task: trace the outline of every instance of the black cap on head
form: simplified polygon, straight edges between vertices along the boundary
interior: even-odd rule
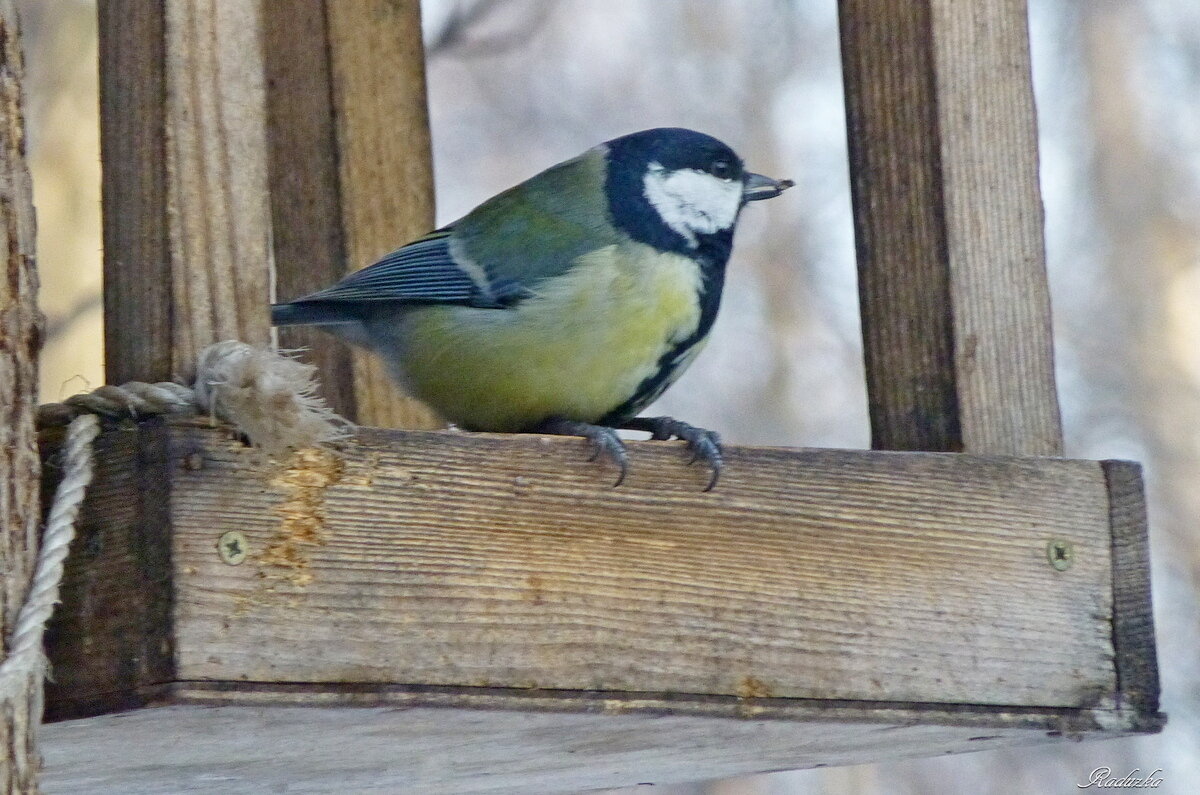
[[[728,145],[709,135],[685,128],[652,128],[607,141],[610,163],[626,166],[641,174],[649,163],[657,163],[669,171],[687,168],[709,173],[722,178],[741,179],[743,171],[743,161]]]
[[[634,239],[660,250],[699,256],[717,268],[723,268],[732,246],[732,227],[699,236],[695,242],[666,225],[645,196],[645,178],[648,171],[655,164],[667,172],[688,169],[709,174],[724,180],[742,181],[745,173],[741,158],[727,145],[711,136],[685,128],[654,128],[623,136],[607,142],[608,173],[605,188],[612,217],[617,227]]]

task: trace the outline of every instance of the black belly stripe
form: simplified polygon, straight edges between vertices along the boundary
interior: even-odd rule
[[[634,417],[644,408],[655,400],[670,386],[677,371],[691,349],[707,337],[710,332],[719,308],[723,284],[725,258],[715,263],[707,261],[702,264],[702,275],[700,296],[701,315],[696,329],[691,335],[672,346],[660,357],[656,371],[641,382],[632,396],[609,412],[598,423],[602,425],[617,425]]]
[[[633,418],[644,408],[658,398],[672,382],[671,376],[676,372],[682,359],[690,348],[703,338],[694,336],[675,346],[661,357],[655,373],[642,381],[632,397],[627,400],[600,420],[600,425],[616,425]]]

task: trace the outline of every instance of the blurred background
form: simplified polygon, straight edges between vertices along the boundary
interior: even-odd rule
[[[705,354],[657,407],[719,431],[732,443],[867,447],[869,439],[859,333],[835,0],[505,0],[424,0],[439,223],[452,221],[488,196],[602,140],[654,125],[688,125],[733,144],[754,170],[798,181],[784,199],[750,207],[741,225],[721,316]],[[1150,493],[1155,603],[1167,729],[1159,736],[770,775],[653,791],[663,793],[1074,793],[1094,769],[1162,771],[1159,792],[1194,793],[1200,785],[1200,217],[1200,4],[1186,0],[1029,0],[1059,386],[1069,457],[1142,460]],[[98,121],[94,0],[18,0],[25,36],[30,154],[39,226],[40,301],[48,321],[41,399],[51,401],[102,384]]]

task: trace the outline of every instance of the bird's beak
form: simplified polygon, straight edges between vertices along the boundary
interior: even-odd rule
[[[759,174],[747,172],[744,181],[743,201],[748,202],[773,198],[779,195],[785,190],[796,184],[790,179],[777,180]]]

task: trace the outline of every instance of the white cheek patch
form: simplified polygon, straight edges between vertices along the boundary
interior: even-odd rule
[[[644,194],[667,226],[684,237],[693,248],[697,245],[697,234],[709,234],[729,229],[734,225],[742,204],[743,186],[741,181],[721,179],[705,172],[692,169],[666,170],[661,164],[651,163],[644,179]]]

